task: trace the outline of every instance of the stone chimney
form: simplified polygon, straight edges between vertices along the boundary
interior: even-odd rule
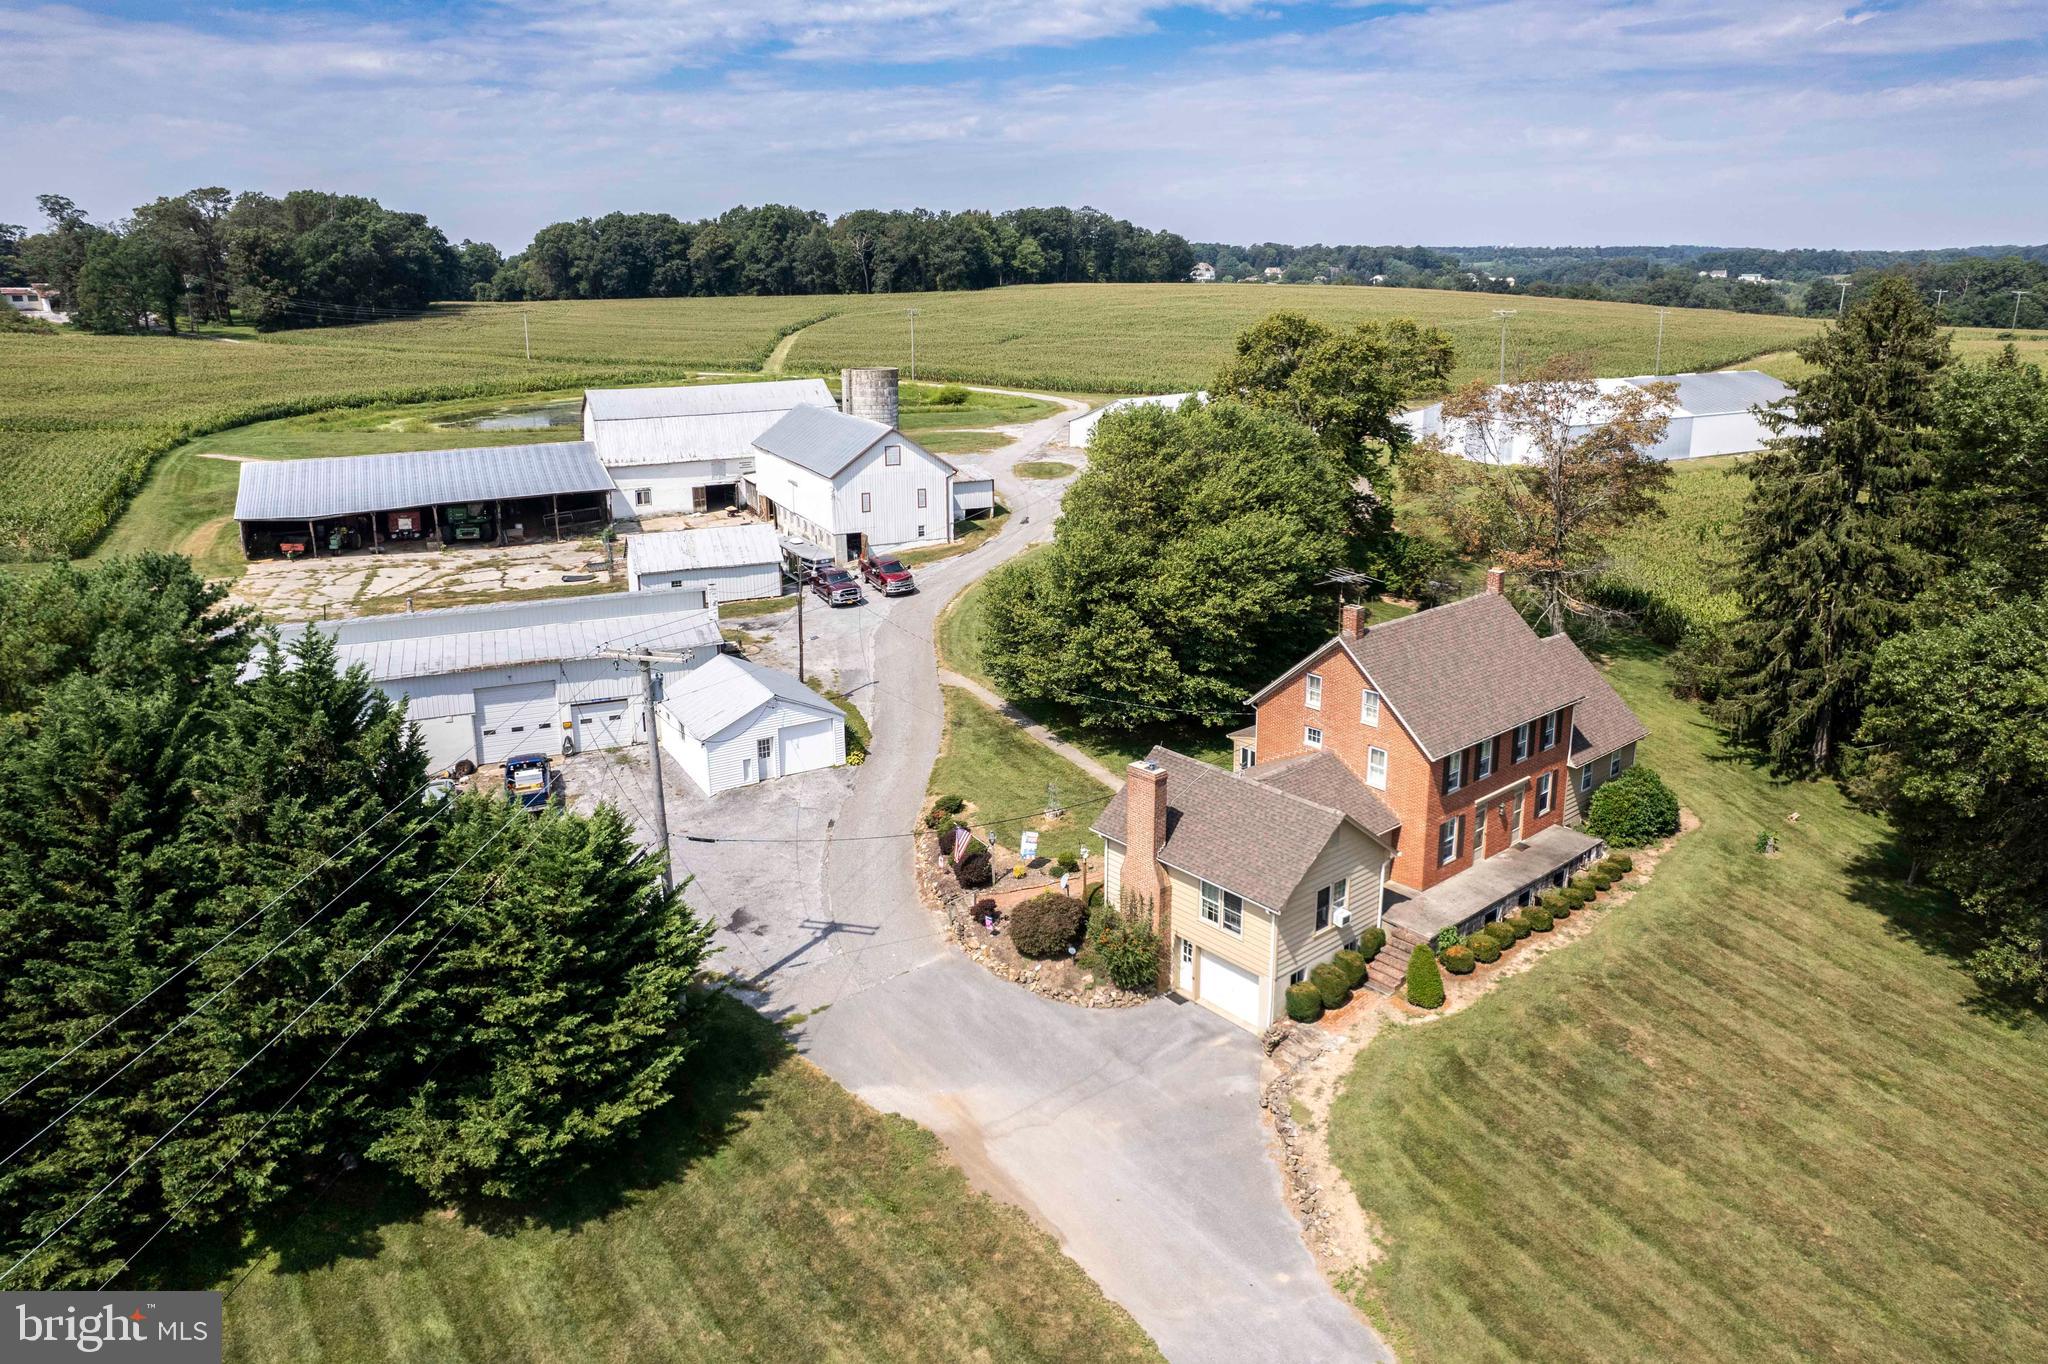
[[[1503,569],[1498,567],[1491,567],[1487,570],[1485,591],[1489,594],[1500,595],[1504,592],[1505,573]]]
[[[897,425],[899,417],[898,390],[898,370],[892,367],[844,368],[841,374],[841,410],[846,414],[864,418],[892,427]]]
[[[1340,633],[1343,638],[1354,640],[1361,639],[1366,629],[1366,611],[1362,605],[1346,603],[1340,606]]]
[[[1150,759],[1131,763],[1127,768],[1125,854],[1121,875],[1121,888],[1152,899],[1152,921],[1163,947],[1160,966],[1162,987],[1167,983],[1171,951],[1170,878],[1157,859],[1167,837],[1166,773],[1160,765]]]

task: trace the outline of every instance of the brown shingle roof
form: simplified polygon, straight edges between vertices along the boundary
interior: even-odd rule
[[[1584,696],[1574,709],[1574,728],[1570,758],[1571,766],[1582,766],[1648,735],[1645,727],[1599,670],[1567,636],[1559,635],[1544,638],[1543,647],[1556,651],[1576,671]]]
[[[1343,812],[1384,843],[1400,826],[1400,818],[1384,805],[1341,759],[1327,752],[1303,755],[1274,764],[1246,769],[1241,775],[1259,783]]]
[[[1257,781],[1248,780],[1158,746],[1147,757],[1166,771],[1167,839],[1159,854],[1162,861],[1193,876],[1227,888],[1275,912],[1287,902],[1334,835],[1350,816],[1344,811]],[[1122,843],[1126,840],[1126,784],[1090,825],[1094,832]]]
[[[1578,700],[1584,693],[1582,674],[1571,661],[1546,648],[1504,595],[1485,593],[1373,626],[1356,639],[1339,636],[1333,642],[1349,654],[1428,756],[1434,760]],[[1251,698],[1256,705],[1328,650],[1328,645]]]

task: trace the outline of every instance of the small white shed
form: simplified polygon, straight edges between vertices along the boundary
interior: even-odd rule
[[[995,507],[994,478],[990,472],[977,466],[958,464],[952,485],[953,495],[953,514],[956,521],[992,516]]]
[[[723,653],[686,673],[669,679],[656,715],[662,749],[675,758],[698,789],[708,795],[778,777],[845,763],[845,714],[793,676]]]
[[[704,593],[703,606],[714,607],[722,602],[778,597],[782,592],[781,553],[776,530],[765,524],[753,523],[688,530],[653,532],[629,536],[625,542],[628,591],[664,588],[691,588]]]

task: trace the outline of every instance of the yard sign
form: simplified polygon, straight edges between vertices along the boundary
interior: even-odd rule
[[[1022,832],[1020,843],[1020,856],[1027,861],[1035,857],[1037,852],[1039,833],[1033,829]]]

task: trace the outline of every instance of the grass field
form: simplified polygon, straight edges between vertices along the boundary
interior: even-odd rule
[[[2048,1359],[2048,1025],[1981,997],[1958,965],[1952,922],[1934,896],[1905,889],[1882,824],[1849,808],[1832,786],[1779,784],[1725,754],[1695,708],[1668,696],[1662,660],[1646,653],[1619,661],[1613,679],[1653,732],[1641,750],[1703,822],[1664,861],[1645,890],[1579,942],[1455,1016],[1382,1035],[1362,1055],[1332,1114],[1331,1145],[1389,1248],[1361,1289],[1404,1361]],[[1763,831],[1782,844],[1774,859],[1753,851]]]
[[[870,1109],[792,1053],[774,1026],[734,1004],[717,1004],[709,1014],[712,1034],[696,1055],[693,1096],[618,1165],[497,1226],[339,1186],[292,1226],[279,1251],[266,1253],[226,1305],[226,1358],[242,1362],[554,1364],[558,1361],[982,1361],[1158,1360],[1142,1330],[1018,1211],[973,1191],[923,1128]]]
[[[1029,827],[1040,831],[1039,853],[1056,859],[1086,846],[1093,854],[1101,854],[1101,840],[1085,830],[1114,793],[1083,771],[1026,735],[1021,729],[958,687],[943,687],[947,723],[941,752],[927,787],[931,795],[956,794],[973,803],[976,829],[985,821],[1000,821],[994,832],[998,842],[1015,849],[1020,832]],[[1039,813],[1051,805],[1069,811],[1063,817],[1048,821]]]
[[[1718,625],[1735,619],[1739,606],[1736,596],[1720,585],[1726,579],[1720,569],[1728,553],[1729,538],[1750,486],[1736,457],[1720,457],[1674,463],[1672,478],[1661,499],[1664,517],[1645,520],[1609,540],[1613,579],[1648,592],[1695,624]]]
[[[1051,480],[1063,478],[1075,472],[1076,466],[1062,461],[1052,460],[1023,461],[1015,466],[1015,473],[1022,478]]]

